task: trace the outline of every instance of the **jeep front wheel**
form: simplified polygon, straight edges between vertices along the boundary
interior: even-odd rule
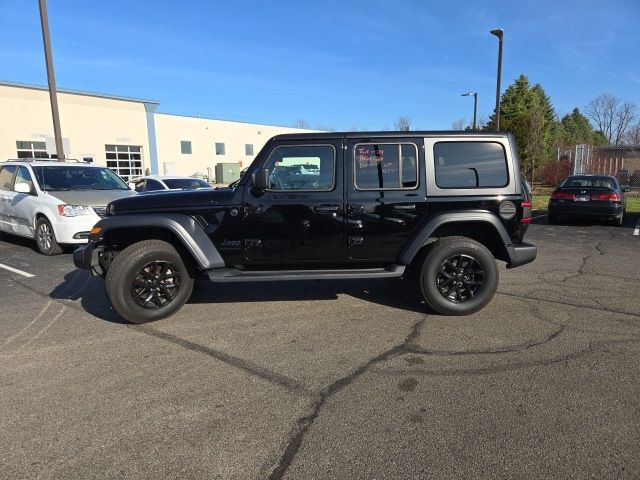
[[[499,276],[497,266],[492,254],[485,246],[474,240],[464,237],[445,237],[440,239],[424,258],[420,267],[420,286],[423,297],[430,307],[439,313],[445,315],[467,315],[478,311],[488,304],[493,297],[497,288]]]
[[[188,261],[186,262],[171,244],[157,240],[147,240],[132,244],[115,257],[107,272],[106,279],[107,294],[115,310],[128,321],[135,323],[144,323],[168,317],[178,311],[190,297],[193,287],[193,275]]]

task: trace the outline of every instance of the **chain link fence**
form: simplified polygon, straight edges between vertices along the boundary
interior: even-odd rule
[[[558,147],[556,159],[547,163],[542,170],[539,179],[541,183],[551,186],[558,185],[566,176],[574,174],[602,174],[615,176],[619,181],[621,185],[627,185],[635,189],[640,189],[640,146],[604,147],[598,147],[582,144],[565,149]]]

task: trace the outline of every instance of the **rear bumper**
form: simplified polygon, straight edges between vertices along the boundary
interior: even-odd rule
[[[552,214],[591,217],[601,217],[605,218],[620,217],[623,213],[624,208],[622,204],[615,204],[605,203],[601,204],[593,202],[586,202],[582,203],[574,202],[550,202],[548,206],[548,212]]]
[[[532,262],[537,257],[537,247],[532,244],[521,242],[523,243],[507,245],[506,248],[508,253],[509,259],[507,263],[507,268],[513,268]]]
[[[76,267],[82,269],[91,271],[92,268],[99,265],[99,252],[98,245],[95,241],[90,241],[85,245],[80,247],[73,252],[73,260]]]

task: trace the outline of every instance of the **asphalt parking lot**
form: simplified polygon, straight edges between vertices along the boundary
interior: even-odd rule
[[[0,264],[34,275],[31,277],[0,268],[0,478],[298,478],[640,478],[640,236],[634,234],[637,214],[621,228],[587,224],[549,226],[541,216],[526,237],[540,249],[535,263],[510,271],[501,266],[500,288],[490,306],[473,316],[456,318],[433,315],[420,300],[416,291],[408,281],[314,282],[214,285],[198,281],[192,300],[175,317],[148,325],[129,325],[117,316],[106,299],[102,280],[73,268],[70,253],[48,259],[37,254],[29,241],[5,237],[0,240]]]

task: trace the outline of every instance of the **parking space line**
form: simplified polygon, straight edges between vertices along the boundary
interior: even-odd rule
[[[35,275],[22,271],[6,265],[0,263],[0,268],[2,268],[7,270],[29,278],[34,277]]]
[[[640,235],[640,218],[639,218],[635,228],[634,231],[633,235],[636,236]]]

